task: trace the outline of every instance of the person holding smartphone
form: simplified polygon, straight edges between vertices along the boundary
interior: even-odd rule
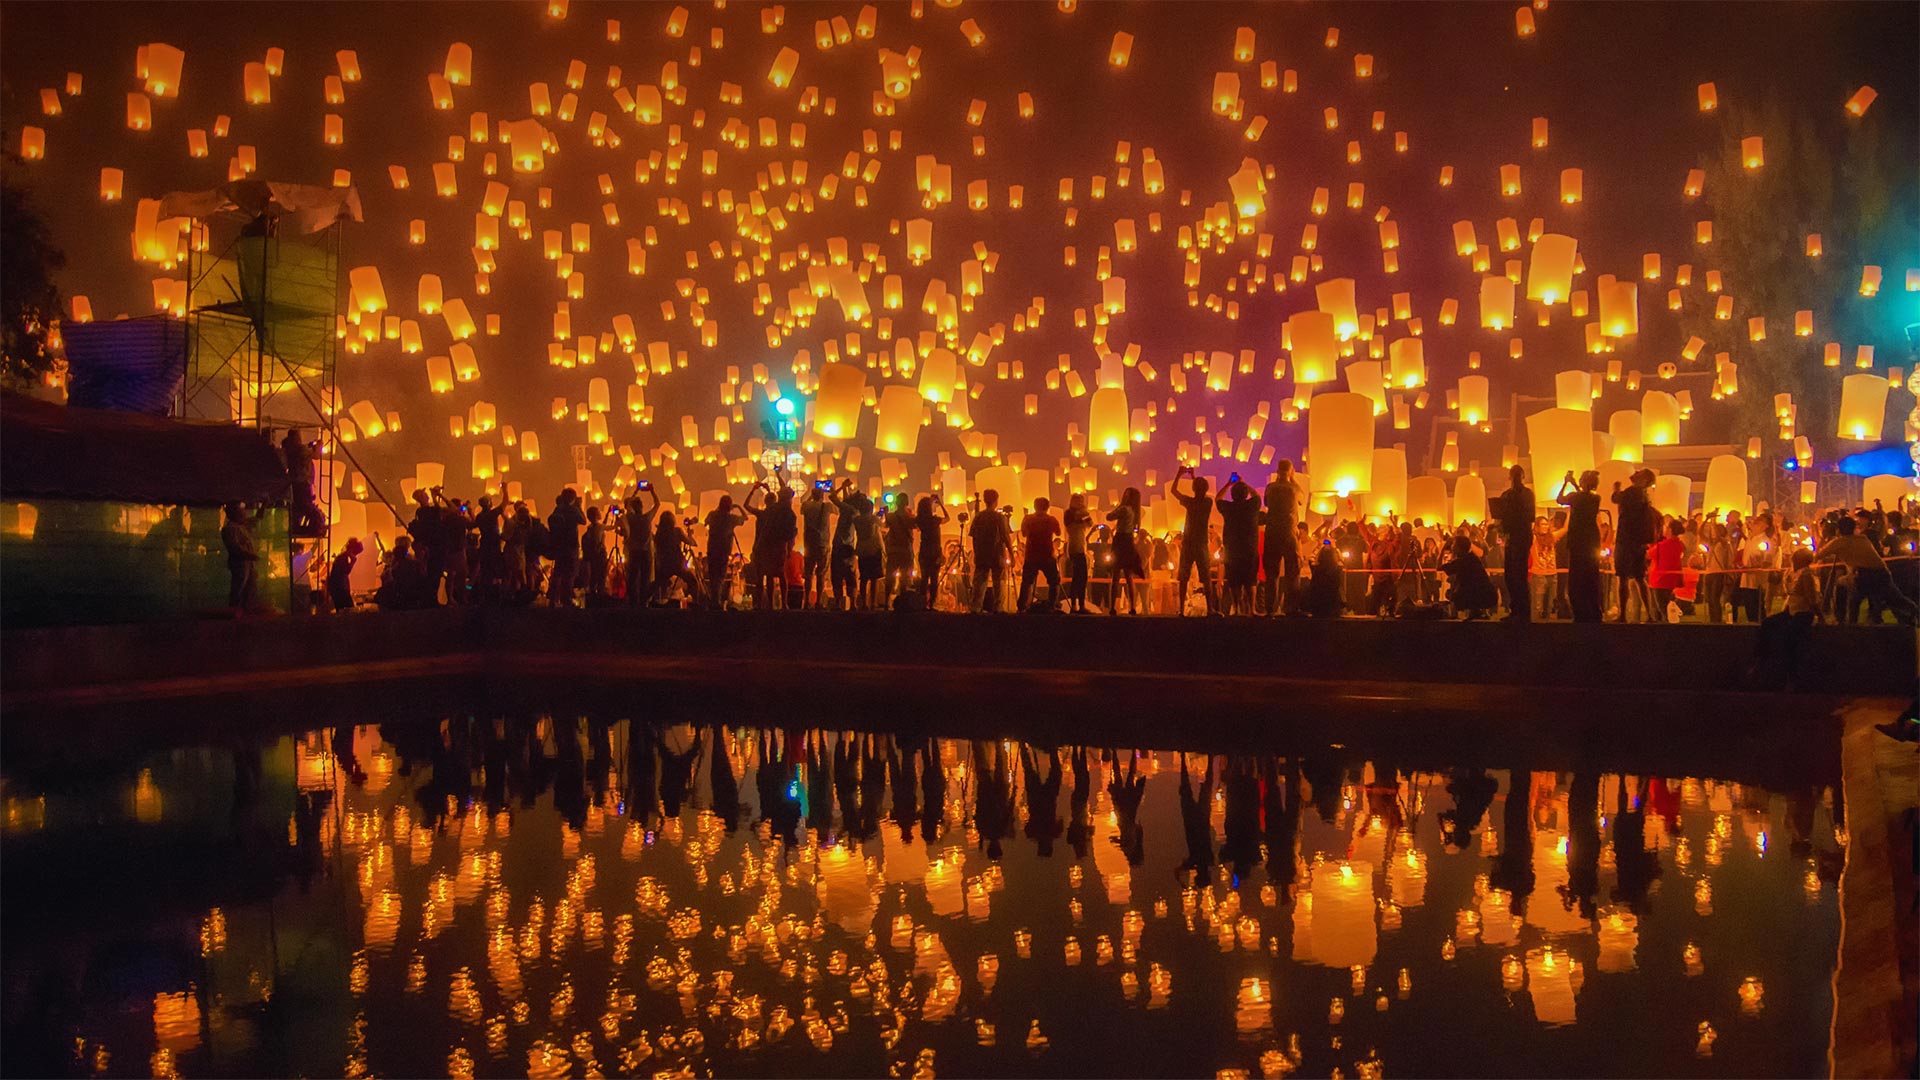
[[[1211,574],[1211,560],[1208,548],[1208,538],[1214,500],[1208,496],[1209,486],[1205,478],[1200,478],[1191,466],[1180,466],[1170,488],[1170,493],[1185,509],[1186,515],[1176,573],[1177,611],[1185,615],[1188,579],[1197,566],[1208,614],[1218,614],[1218,606]],[[1183,479],[1190,481],[1189,493],[1182,494],[1179,487]]]

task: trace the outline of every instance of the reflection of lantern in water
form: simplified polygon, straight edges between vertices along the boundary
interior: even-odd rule
[[[1350,968],[1372,962],[1377,946],[1376,906],[1373,891],[1373,865],[1365,862],[1329,863],[1314,867],[1310,889],[1310,945],[1312,962],[1335,968]]]
[[[865,860],[845,845],[838,845],[820,854],[818,865],[818,896],[822,909],[829,919],[850,933],[864,934],[871,924],[875,906],[875,901],[867,881]]]
[[[1387,864],[1387,882],[1393,902],[1403,908],[1417,907],[1423,904],[1427,878],[1427,855],[1409,844],[1402,853],[1395,854]]]
[[[1542,948],[1529,950],[1526,960],[1527,987],[1537,1021],[1550,1027],[1572,1023],[1575,1018],[1575,995],[1581,976],[1579,964],[1565,953],[1556,951],[1551,944]]]
[[[155,995],[153,1007],[153,1023],[156,1043],[163,1050],[176,1054],[187,1052],[199,1047],[201,1039],[201,1011],[196,993],[191,990],[177,993]]]
[[[959,914],[965,906],[961,869],[958,862],[958,853],[949,852],[928,865],[924,877],[924,885],[930,909],[935,916],[945,917]]]
[[[1738,990],[1743,1015],[1756,1017],[1764,1005],[1764,984],[1758,977],[1750,976],[1744,979]]]
[[[1637,932],[1637,916],[1630,910],[1618,906],[1605,908],[1599,912],[1597,930],[1599,949],[1597,965],[1600,972],[1609,973],[1632,971],[1636,968]]]
[[[1235,1025],[1238,1034],[1242,1039],[1257,1038],[1271,1027],[1272,1017],[1271,986],[1258,978],[1249,977],[1241,980],[1236,996]]]
[[[152,769],[142,769],[139,774],[132,795],[133,810],[136,820],[142,823],[154,823],[161,819],[163,802],[161,792],[153,781]]]

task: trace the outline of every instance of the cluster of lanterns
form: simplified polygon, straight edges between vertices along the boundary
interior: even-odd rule
[[[1545,115],[1508,139],[1518,160],[1480,177],[1436,160],[1433,173],[1464,216],[1449,224],[1396,217],[1375,162],[1410,156],[1418,134],[1391,128],[1375,84],[1388,65],[1331,27],[1306,42],[1256,26],[1222,27],[1211,78],[1182,100],[1190,122],[1223,150],[1169,158],[1116,123],[1111,157],[1070,162],[1032,145],[1055,133],[1029,70],[967,80],[957,72],[1001,43],[999,10],[919,0],[801,24],[780,7],[662,7],[637,26],[582,24],[552,3],[538,55],[494,55],[457,40],[413,71],[364,69],[354,49],[323,58],[273,48],[232,74],[192,64],[189,51],[160,41],[139,48],[131,75],[89,74],[129,88],[122,140],[72,138],[51,152],[98,154],[100,200],[133,203],[133,258],[154,269],[153,307],[179,317],[191,307],[180,266],[210,241],[197,221],[159,218],[158,191],[132,190],[137,162],[183,131],[186,154],[232,179],[273,173],[237,132],[314,103],[335,186],[368,185],[369,220],[349,237],[348,303],[335,329],[347,355],[327,421],[369,471],[390,473],[402,492],[464,459],[475,486],[517,495],[516,466],[604,497],[628,491],[650,472],[669,499],[702,504],[775,458],[811,475],[859,475],[865,487],[929,490],[956,502],[1011,475],[1011,491],[1148,489],[1152,525],[1176,463],[1224,474],[1300,453],[1316,511],[1362,495],[1367,512],[1477,521],[1486,511],[1479,446],[1506,425],[1500,465],[1526,456],[1544,501],[1564,470],[1616,473],[1681,440],[1699,389],[1716,400],[1739,393],[1738,340],[1713,353],[1698,334],[1670,357],[1638,347],[1645,324],[1711,311],[1714,324],[1744,317],[1747,342],[1814,337],[1813,310],[1759,311],[1714,264],[1714,221],[1698,220],[1691,252],[1647,252],[1638,267],[1590,274],[1579,237],[1614,177],[1594,167],[1528,165],[1553,144]],[[1090,89],[1137,80],[1154,40],[1125,30],[1089,43],[1073,0],[1017,16],[1054,36],[1047,55],[1079,68]],[[356,130],[425,89],[432,162],[357,160]],[[1896,370],[1846,375],[1825,435],[1876,442]],[[21,128],[19,156],[41,162],[83,84],[80,72],[40,93],[44,123]],[[1396,286],[1403,250],[1436,245],[1459,262],[1440,296]],[[1708,473],[1708,507],[1745,505],[1745,461],[1727,454]],[[1751,182],[1769,167],[1762,136],[1726,130],[1741,168],[1715,184]],[[1812,451],[1793,400],[1776,400],[1779,436],[1803,464]],[[1515,12],[1512,49],[1553,28],[1544,0]],[[801,402],[790,436],[764,439],[759,421]],[[1834,108],[1865,124],[1876,92],[1864,85]],[[1151,345],[1166,318],[1194,345],[1177,355]],[[459,402],[445,426],[399,422],[444,400]],[[1862,266],[1857,292],[1873,299],[1888,282],[1880,266]],[[1375,242],[1352,244],[1341,215],[1368,221]],[[1703,199],[1707,174],[1689,169],[1682,198]],[[1700,84],[1698,110],[1722,110],[1715,84]],[[1848,345],[1827,341],[1814,354],[1837,367]],[[1531,408],[1525,393],[1551,382],[1552,406]],[[554,394],[550,414],[523,388],[538,383]],[[1408,449],[1416,415],[1434,437]],[[1853,343],[1856,365],[1873,367],[1872,345]],[[91,319],[94,305],[74,296],[71,318]],[[195,128],[188,109],[228,111]],[[1667,277],[1666,304],[1640,302]],[[1805,258],[1824,258],[1820,234],[1810,234]]]

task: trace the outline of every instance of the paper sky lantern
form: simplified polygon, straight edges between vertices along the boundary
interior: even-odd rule
[[[1457,392],[1457,406],[1462,422],[1472,425],[1483,423],[1491,417],[1489,402],[1490,383],[1486,376],[1468,375],[1459,380]]]
[[[1641,430],[1643,445],[1673,445],[1679,443],[1680,409],[1678,401],[1672,394],[1657,390],[1650,390],[1643,395],[1641,411]]]
[[[1418,338],[1404,338],[1392,342],[1389,348],[1390,363],[1388,380],[1392,386],[1404,389],[1412,389],[1424,385],[1426,377],[1423,342]]]
[[[1891,511],[1898,507],[1901,499],[1917,497],[1912,478],[1894,474],[1883,474],[1863,478],[1862,505],[1871,508],[1877,500],[1886,510]],[[1911,556],[1913,552],[1908,550],[1889,553]]]
[[[1590,413],[1592,402],[1592,382],[1591,373],[1581,370],[1568,370],[1555,373],[1556,404],[1558,408]]]
[[[247,62],[243,68],[243,95],[246,102],[251,105],[261,105],[271,103],[271,81],[265,65],[257,62]]]
[[[1370,520],[1383,521],[1390,517],[1402,518],[1406,516],[1409,478],[1405,451],[1397,448],[1377,448],[1373,451],[1370,483],[1364,502],[1366,515]]]
[[[492,478],[495,474],[494,448],[487,444],[479,444],[474,446],[471,452],[471,474],[473,479],[485,481]]]
[[[812,417],[812,426],[815,433],[828,439],[853,439],[856,435],[866,388],[865,374],[861,369],[846,364],[828,363],[820,370]]]
[[[1608,430],[1613,439],[1613,456],[1615,460],[1630,462],[1643,461],[1642,416],[1638,410],[1616,410],[1609,418]]]
[[[1315,288],[1316,301],[1319,310],[1333,317],[1336,337],[1340,340],[1345,340],[1358,332],[1359,323],[1355,298],[1355,284],[1352,278],[1338,278],[1317,284]]]
[[[357,300],[359,309],[362,313],[372,314],[384,311],[387,306],[385,291],[377,267],[371,266],[353,267],[349,272],[349,285]]]
[[[1118,385],[1097,389],[1091,398],[1088,429],[1088,443],[1091,448],[1110,455],[1126,451],[1130,440],[1130,415],[1126,393]]]
[[[1513,281],[1505,277],[1486,276],[1481,279],[1479,294],[1482,328],[1502,330],[1514,325],[1515,287]]]
[[[1677,473],[1657,476],[1650,492],[1650,501],[1657,512],[1671,517],[1685,517],[1690,513],[1692,480],[1688,477]]]
[[[1737,511],[1744,515],[1752,513],[1752,502],[1748,485],[1748,468],[1745,460],[1735,454],[1715,455],[1708,463],[1702,509],[1708,513],[1719,512],[1723,517],[1730,511]]]
[[[1764,157],[1763,140],[1761,136],[1750,136],[1741,139],[1741,158],[1743,167],[1750,171],[1757,170],[1764,166]]]
[[[1615,280],[1610,282],[1602,281],[1598,290],[1599,318],[1603,333],[1608,337],[1618,338],[1637,335],[1638,327],[1637,301],[1638,285],[1631,281]]]
[[[1576,475],[1594,466],[1591,412],[1561,408],[1553,408],[1527,416],[1528,447],[1535,480],[1536,499],[1542,505],[1552,504],[1565,473],[1571,471]]]
[[[1372,482],[1375,401],[1364,394],[1336,392],[1314,396],[1308,414],[1308,461],[1315,492],[1330,492],[1342,496],[1369,489]]]
[[[453,389],[455,378],[449,358],[444,356],[432,356],[427,359],[427,371],[430,390],[435,393],[447,393]]]
[[[180,86],[185,52],[174,46],[163,43],[152,43],[144,47],[147,68],[144,78],[144,91],[158,97],[176,97]]]
[[[888,453],[911,454],[916,452],[922,417],[923,399],[913,387],[894,383],[883,388],[879,396],[875,447]]]
[[[1401,516],[1409,520],[1417,520],[1428,526],[1444,526],[1450,523],[1446,485],[1443,477],[1423,475],[1406,480],[1406,506]]]
[[[1842,379],[1842,392],[1838,416],[1837,433],[1843,439],[1865,441],[1877,441],[1881,436],[1889,387],[1886,379],[1870,374],[1854,374]]]
[[[1456,480],[1451,507],[1453,524],[1485,522],[1488,500],[1484,480],[1476,474],[1464,473]]]
[[[1581,202],[1583,198],[1583,170],[1576,168],[1567,168],[1561,172],[1561,201],[1565,204],[1575,204]]]
[[[1290,345],[1294,381],[1298,384],[1312,384],[1332,380],[1339,349],[1335,315],[1325,311],[1298,311],[1285,321],[1286,335]]]
[[[1552,306],[1570,295],[1578,244],[1573,238],[1559,234],[1543,234],[1535,243],[1530,256],[1525,297]]]
[[[774,87],[784,89],[790,84],[795,73],[799,58],[797,51],[790,47],[781,47],[767,75],[768,80]]]
[[[385,420],[370,400],[364,399],[353,404],[349,409],[349,415],[359,429],[360,436],[372,438],[382,435],[386,429]]]
[[[1863,116],[1872,103],[1877,97],[1877,92],[1870,86],[1863,85],[1845,102],[1845,111],[1850,115],[1856,117]]]

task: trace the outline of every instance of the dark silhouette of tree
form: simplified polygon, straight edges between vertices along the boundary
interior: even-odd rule
[[[1789,112],[1776,96],[1753,105],[1722,102],[1718,145],[1699,160],[1706,179],[1697,219],[1713,221],[1713,241],[1693,248],[1693,283],[1682,291],[1681,332],[1707,342],[1691,368],[1710,370],[1719,352],[1738,365],[1740,392],[1730,399],[1733,432],[1761,436],[1771,452],[1791,452],[1778,442],[1773,393],[1790,393],[1797,408],[1796,434],[1808,436],[1823,459],[1836,447],[1834,426],[1841,376],[1853,370],[1855,345],[1875,345],[1877,367],[1899,362],[1903,331],[1886,298],[1900,290],[1897,277],[1916,229],[1911,157],[1898,134],[1889,139],[1873,115],[1856,120],[1810,116],[1804,104]],[[1864,265],[1888,267],[1879,300],[1859,296],[1858,285]],[[1715,318],[1716,297],[1705,289],[1708,270],[1721,272],[1721,295],[1734,298],[1732,318]],[[1765,164],[1749,171],[1742,160],[1742,138],[1761,136]],[[1823,348],[1828,341],[1842,343],[1842,372],[1823,367]],[[1794,336],[1795,312],[1811,310],[1814,332],[1806,338]],[[1750,341],[1748,320],[1759,315],[1766,319],[1766,340]],[[1821,235],[1821,256],[1807,256],[1807,237]]]
[[[65,265],[65,254],[53,244],[47,225],[31,203],[27,189],[8,181],[0,185],[0,372],[7,382],[30,381],[44,374],[54,364],[45,343],[51,321],[60,317],[61,296],[51,276]]]

